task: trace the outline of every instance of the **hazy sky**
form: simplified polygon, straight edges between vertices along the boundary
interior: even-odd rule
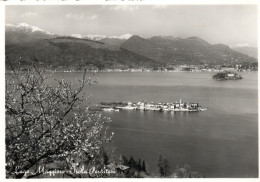
[[[144,5],[122,5],[118,6],[112,5],[89,5],[73,6],[69,5],[59,6],[48,5],[42,6],[29,5],[23,6],[6,6],[6,23],[14,24],[21,23],[27,23],[39,27],[52,33],[65,35],[76,34],[86,35],[89,34],[100,34],[109,36],[126,34],[127,33],[140,35],[145,37],[155,35],[170,35],[176,37],[180,37],[184,38],[194,36],[199,37],[213,44],[220,43],[226,44],[230,46],[257,46],[257,6],[253,5],[179,5],[160,6]]]

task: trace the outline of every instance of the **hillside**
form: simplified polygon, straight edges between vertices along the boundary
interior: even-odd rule
[[[211,64],[215,65],[226,64],[239,64],[243,62],[256,62],[256,59],[253,58],[241,53],[239,53],[231,49],[227,45],[219,44],[213,45],[197,37],[192,37],[185,39],[170,37],[166,37],[160,36],[152,37],[148,39],[145,39],[139,36],[132,36],[121,45],[121,47],[139,54],[143,55],[159,62],[164,63],[170,65],[181,65],[186,64],[190,65]]]
[[[153,60],[124,49],[117,46],[113,46],[105,44],[104,43],[90,40],[74,38],[70,37],[58,37],[58,38],[39,40],[35,40],[23,43],[13,44],[6,45],[6,54],[10,59],[16,63],[20,60],[21,64],[24,66],[31,64],[31,60],[34,59],[38,60],[41,66],[50,69],[68,69],[81,70],[82,68],[95,69],[103,69],[107,68],[114,69],[118,68],[122,69],[147,67],[148,68],[160,65],[155,61]]]
[[[258,58],[258,49],[254,47],[237,47],[232,49],[234,50],[241,53],[245,54],[256,59]]]
[[[127,40],[125,39],[111,38],[103,38],[105,39],[100,39],[99,41],[110,45],[121,46],[122,44],[123,43]]]

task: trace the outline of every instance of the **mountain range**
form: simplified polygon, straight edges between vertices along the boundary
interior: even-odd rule
[[[61,68],[62,69],[68,68],[75,69],[80,69],[83,67],[104,69],[107,68],[113,69],[142,68],[163,67],[177,65],[200,65],[207,64],[211,65],[234,64],[240,64],[244,62],[252,63],[257,61],[255,54],[247,52],[243,49],[232,49],[226,45],[220,44],[211,44],[197,37],[184,38],[169,36],[155,36],[148,38],[144,38],[137,35],[126,34],[121,36],[89,35],[81,35],[75,34],[67,36],[53,34],[40,28],[23,23],[16,25],[6,24],[5,30],[6,54],[15,62],[19,61],[24,65],[28,65],[31,59],[37,60],[42,65],[51,69]]]
[[[6,44],[10,44],[17,43],[26,42],[37,39],[47,39],[64,36],[56,34],[52,34],[48,31],[42,29],[38,27],[34,26],[24,23],[20,23],[16,25],[8,24],[5,25],[6,40]],[[126,34],[118,36],[112,36],[98,35],[88,34],[90,35],[70,34],[72,35],[64,35],[68,36],[78,38],[79,38],[92,40],[104,42],[102,40],[106,41],[107,40],[121,40],[121,43],[126,40],[132,36],[132,34]]]
[[[166,64],[175,65],[181,65],[186,64],[191,65],[214,64],[212,65],[227,64],[239,64],[243,62],[254,62],[255,59],[247,55],[238,52],[233,50],[226,45],[222,44],[215,44],[213,45],[197,37],[192,37],[184,39],[171,37],[169,36],[165,37],[161,36],[156,36],[146,39],[139,36],[133,36],[126,41],[120,46],[126,49],[134,52],[148,57],[152,59]]]

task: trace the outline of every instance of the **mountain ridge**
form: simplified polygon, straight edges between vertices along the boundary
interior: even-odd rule
[[[19,58],[19,54],[27,59],[29,59],[25,53],[33,57],[38,57],[43,63],[47,63],[54,68],[62,67],[61,57],[67,65],[66,55],[68,60],[77,60],[75,65],[71,63],[73,68],[78,69],[77,65],[87,66],[82,63],[85,61],[79,61],[80,54],[86,61],[86,63],[91,62],[92,66],[101,69],[120,68],[125,69],[129,68],[152,67],[171,67],[179,65],[213,65],[240,64],[244,62],[257,62],[257,60],[251,56],[232,50],[229,46],[222,44],[211,44],[204,40],[198,37],[183,38],[170,36],[153,36],[149,38],[144,38],[138,35],[127,34],[120,36],[110,36],[110,39],[104,35],[92,35],[92,38],[84,38],[80,35],[76,34],[68,36],[54,35],[38,27],[29,25],[24,23],[22,23],[15,26],[15,25],[6,24],[6,52],[16,58]],[[57,58],[59,65],[55,63],[55,59],[51,58],[50,56]],[[98,40],[96,40],[95,36],[99,36]],[[47,59],[54,61],[50,63]],[[137,60],[133,60],[133,58],[138,58]],[[33,49],[35,52],[31,53]],[[78,50],[75,49],[76,46]]]
[[[138,36],[133,36],[126,41],[120,46],[131,51],[145,56],[155,60],[159,62],[171,65],[192,64],[196,65],[201,64],[211,64],[215,65],[219,64],[240,64],[243,62],[256,62],[256,60],[244,54],[237,52],[233,50],[228,46],[223,44],[211,44],[200,38],[196,37],[191,37],[184,39],[178,39],[174,40],[170,39],[166,39],[162,37],[151,38],[145,39]]]
[[[38,60],[39,65],[47,69],[56,69],[60,70],[71,69],[75,70],[90,69],[90,70],[97,69],[122,69],[137,68],[152,67],[160,65],[155,61],[153,60],[124,49],[117,46],[113,46],[105,44],[101,42],[86,39],[82,39],[69,37],[59,37],[51,39],[36,40],[28,42],[16,44],[12,44],[6,45],[6,55],[12,60],[14,64],[18,64],[18,62],[25,67],[30,65],[33,60]]]

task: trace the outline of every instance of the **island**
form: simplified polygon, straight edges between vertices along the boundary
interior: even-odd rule
[[[190,112],[195,111],[204,111],[208,109],[204,108],[197,103],[190,103],[182,102],[181,98],[179,102],[169,103],[164,103],[162,102],[158,103],[150,102],[152,103],[144,102],[139,102],[135,103],[131,102],[100,102],[97,106],[96,104],[96,108],[99,108],[99,110],[106,111],[111,111],[130,110],[134,110],[153,111],[162,111],[160,112],[167,111],[186,111]]]
[[[229,71],[225,71],[227,72],[218,72],[217,74],[213,75],[213,79],[220,81],[225,80],[238,80],[242,79],[242,76],[237,74],[237,73]]]

